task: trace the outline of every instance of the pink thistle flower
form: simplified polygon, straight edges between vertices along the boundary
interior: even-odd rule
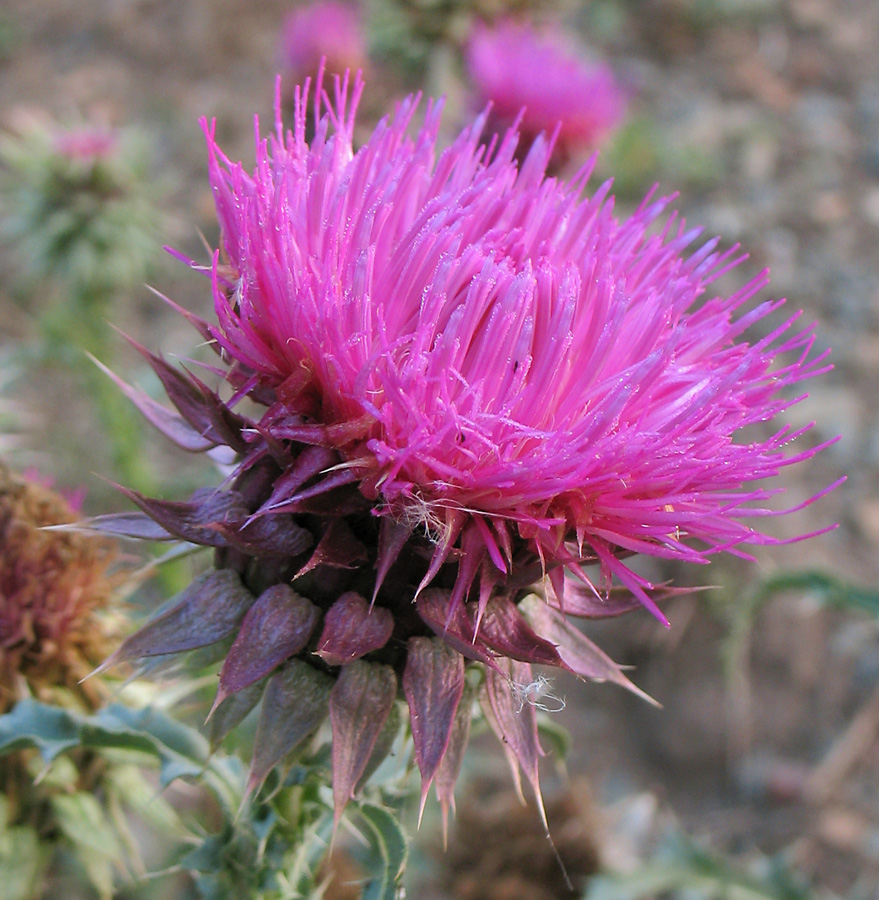
[[[425,793],[433,782],[446,814],[468,735],[472,697],[466,667],[485,670],[480,701],[513,763],[538,791],[534,663],[638,689],[573,623],[572,617],[610,616],[644,605],[663,621],[655,587],[625,562],[632,553],[705,564],[713,553],[778,542],[743,520],[775,514],[760,504],[780,490],[762,483],[822,449],[812,446],[786,456],[786,447],[802,433],[780,424],[770,436],[737,439],[743,428],[771,421],[798,399],[788,389],[827,369],[824,352],[813,357],[814,327],[796,330],[797,313],[751,344],[741,334],[779,309],[782,301],[749,302],[768,280],[765,272],[728,297],[706,294],[713,282],[739,261],[667,211],[669,200],[648,197],[629,219],[615,219],[609,183],[586,196],[587,167],[569,186],[544,176],[551,145],[539,136],[519,166],[515,131],[486,149],[482,116],[441,153],[437,147],[441,105],[428,103],[424,124],[410,136],[418,98],[409,98],[355,151],[352,140],[360,80],[351,91],[337,80],[334,100],[318,89],[313,140],[306,141],[307,89],[297,90],[294,128],[259,140],[254,172],[225,158],[206,123],[210,177],[223,236],[211,270],[217,324],[183,313],[221,356],[215,372],[233,388],[227,402],[198,378],[140,347],[165,385],[176,412],[117,380],[150,420],[187,451],[230,447],[239,461],[225,489],[199,491],[186,502],[159,501],[126,491],[143,512],[99,518],[94,527],[147,539],[181,539],[217,549],[215,567],[187,589],[174,606],[133,635],[108,662],[174,654],[230,639],[213,714],[214,737],[219,739],[264,696],[251,776],[251,787],[330,715],[337,815],[387,740],[402,688]],[[246,397],[257,416],[236,411]],[[566,572],[582,583],[566,593]]]
[[[117,134],[110,130],[87,127],[57,132],[54,136],[54,148],[56,153],[85,164],[110,157],[118,151],[119,139]]]
[[[588,63],[581,59],[562,34],[556,31],[537,32],[529,25],[506,20],[491,26],[479,22],[475,27],[466,51],[466,63],[474,87],[476,104],[480,109],[490,103],[489,128],[500,134],[515,123],[527,147],[539,133],[553,134],[558,127],[557,153],[565,156],[576,150],[593,149],[619,124],[625,112],[626,96],[608,66]]]
[[[328,72],[341,74],[347,70],[356,71],[365,65],[367,57],[366,45],[360,11],[354,4],[333,0],[321,0],[298,7],[284,19],[280,49],[281,63],[297,81],[316,71],[324,59]]]

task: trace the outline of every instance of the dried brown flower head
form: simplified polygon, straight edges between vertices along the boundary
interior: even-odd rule
[[[65,497],[42,485],[19,476],[0,461],[0,712],[6,711],[20,696],[29,693],[48,700],[55,688],[65,688],[87,707],[94,707],[98,700],[98,682],[79,683],[112,649],[112,625],[102,616],[120,579],[110,571],[117,560],[116,542],[102,536],[47,530],[43,527],[74,522],[78,516]]]

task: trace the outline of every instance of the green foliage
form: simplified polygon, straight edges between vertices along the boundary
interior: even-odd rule
[[[784,594],[808,595],[826,607],[854,612],[864,612],[879,618],[879,589],[858,586],[832,574],[815,570],[781,571],[759,582],[741,595],[734,598],[724,597],[714,602],[716,609],[726,622],[728,631],[724,640],[723,655],[727,681],[732,685],[738,672],[745,664],[744,659],[756,617],[766,604]]]
[[[559,762],[564,763],[571,749],[572,741],[569,731],[564,727],[556,722],[550,715],[540,713],[537,718],[538,732],[541,746]]]
[[[239,759],[213,754],[201,733],[154,706],[135,710],[115,703],[93,715],[53,707],[27,698],[0,719],[0,757],[22,750],[37,750],[43,765],[42,782],[58,789],[50,798],[54,823],[98,897],[110,897],[122,859],[129,878],[140,866],[124,810],[135,810],[164,834],[176,839],[176,862],[169,871],[188,871],[203,900],[306,900],[316,896],[320,865],[329,847],[334,808],[329,787],[329,754],[326,745],[296,763],[284,777],[273,771],[261,796],[245,801],[247,774]],[[406,858],[407,840],[387,803],[395,798],[371,788],[370,799],[349,804],[344,827],[358,835],[354,854],[364,874],[363,895],[366,900],[394,900]],[[210,832],[196,820],[187,823],[138,776],[140,765],[149,763],[158,768],[160,784],[166,786],[179,777],[206,787],[219,806],[222,826]],[[29,900],[45,862],[31,832],[6,821],[0,832],[0,859],[16,857],[16,891],[8,900]],[[66,755],[86,749],[111,762],[98,795],[76,789],[77,772]]]
[[[762,859],[753,871],[745,871],[733,865],[724,857],[706,850],[676,831],[664,841],[652,859],[630,872],[600,875],[592,879],[583,900],[652,900],[661,896],[674,900],[678,898],[689,900],[809,900],[814,894],[787,867],[780,859]]]
[[[129,823],[130,814],[135,812],[167,835],[185,836],[185,828],[169,804],[157,795],[133,761],[147,755],[159,763],[163,776],[168,782],[179,772],[199,775],[207,757],[197,735],[156,710],[135,711],[116,705],[92,716],[26,699],[0,718],[0,757],[21,758],[29,763],[20,773],[37,775],[35,785],[19,784],[15,789],[17,812],[14,822],[11,808],[0,831],[0,859],[7,852],[14,858],[16,878],[0,889],[0,898],[23,900],[41,895],[40,884],[53,861],[63,857],[99,898],[111,898],[118,875],[129,877],[142,867]],[[146,723],[153,731],[142,729]]]
[[[39,324],[42,341],[18,354],[22,362],[61,363],[78,373],[83,395],[90,397],[100,420],[117,476],[145,490],[153,481],[142,457],[142,423],[136,411],[87,360],[84,350],[109,362],[111,346],[106,319],[113,318],[110,307],[151,276],[160,257],[160,216],[152,200],[162,189],[149,174],[151,150],[143,134],[97,126],[63,128],[49,119],[19,114],[15,131],[0,136],[0,240],[13,246],[17,279],[11,291]]]
[[[104,128],[87,127],[68,129],[34,118],[0,140],[2,223],[4,237],[15,244],[22,276],[30,294],[34,286],[56,282],[66,297],[52,322],[76,326],[77,330],[97,326],[79,321],[75,315],[61,315],[72,303],[78,313],[100,314],[109,298],[143,281],[158,258],[158,215],[148,194],[148,149],[143,136]]]
[[[717,183],[722,174],[722,168],[717,156],[697,146],[683,146],[673,141],[659,129],[655,121],[647,116],[631,116],[613,135],[599,157],[598,166],[601,177],[613,177],[615,197],[638,201],[653,184],[671,182],[694,189],[709,187]]]
[[[5,797],[0,796],[0,871],[2,875],[0,882],[0,900],[28,900],[33,897],[38,885],[41,873],[44,853],[40,846],[39,837],[34,829],[27,826],[7,827],[2,820],[5,814],[5,808],[8,803]]]
[[[814,570],[782,571],[758,583],[748,596],[749,606],[755,609],[759,608],[766,602],[783,593],[796,592],[810,595],[824,605],[832,608],[861,610],[879,618],[879,589],[863,587],[852,584],[837,576]]]
[[[356,805],[357,819],[366,826],[365,831],[368,843],[360,858],[366,869],[371,875],[364,888],[363,900],[393,900],[397,896],[399,879],[402,875],[407,857],[407,843],[406,838],[398,822],[386,809],[367,803]]]
[[[114,867],[122,857],[122,849],[112,822],[94,795],[90,793],[77,792],[70,794],[57,794],[50,799],[55,822],[74,849],[75,855],[90,882],[102,898],[113,896]]]

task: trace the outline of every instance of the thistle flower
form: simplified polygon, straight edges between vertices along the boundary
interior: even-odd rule
[[[321,0],[298,7],[286,17],[283,24],[280,52],[282,66],[298,81],[317,69],[323,59],[330,73],[342,73],[348,70],[355,71],[364,67],[367,57],[366,45],[360,11],[355,5],[337,0]]]
[[[181,311],[221,357],[212,369],[233,391],[227,401],[195,375],[139,347],[164,384],[175,411],[118,381],[149,419],[185,450],[231,449],[238,461],[226,485],[175,502],[125,492],[143,511],[102,517],[92,527],[149,539],[180,539],[216,549],[215,562],[173,605],[127,640],[109,662],[170,655],[214,644],[223,661],[211,727],[218,740],[263,697],[250,780],[253,787],[329,715],[337,815],[387,744],[397,696],[405,697],[424,798],[433,783],[446,815],[468,734],[472,695],[468,668],[484,672],[478,697],[513,766],[539,791],[534,664],[634,688],[620,669],[574,625],[574,617],[612,616],[644,605],[663,621],[654,586],[626,564],[631,553],[704,564],[712,554],[776,541],[742,521],[771,513],[757,504],[779,491],[760,482],[817,453],[816,446],[784,455],[797,433],[782,424],[769,437],[735,440],[740,429],[772,420],[793,402],[787,388],[826,369],[824,354],[810,358],[814,329],[795,330],[796,314],[752,344],[740,339],[744,330],[777,311],[782,301],[766,301],[739,313],[767,281],[763,273],[729,297],[701,297],[737,260],[666,212],[669,200],[648,197],[628,220],[615,219],[608,184],[585,196],[586,169],[569,186],[544,177],[551,147],[539,136],[520,167],[514,131],[488,150],[482,143],[483,115],[443,152],[436,150],[441,105],[429,102],[423,126],[409,137],[418,97],[405,100],[356,152],[351,143],[361,82],[336,83],[334,100],[318,89],[313,140],[306,142],[307,88],[297,90],[294,129],[259,141],[253,174],[224,157],[206,123],[210,176],[223,238],[210,269],[217,323]],[[580,590],[566,590],[566,572],[581,582]]]
[[[54,695],[58,688],[64,689],[86,708],[94,708],[100,699],[96,684],[79,682],[106,656],[112,646],[113,628],[100,615],[111,598],[116,580],[108,571],[118,557],[115,542],[103,537],[41,530],[46,526],[70,523],[79,518],[67,499],[37,481],[16,476],[0,461],[0,712],[4,712],[22,695],[22,688],[45,699]]]
[[[501,134],[515,122],[527,147],[539,133],[552,134],[558,128],[556,152],[558,162],[575,152],[594,149],[618,124],[625,113],[626,97],[608,66],[588,63],[580,58],[563,35],[555,31],[537,32],[530,25],[506,20],[492,25],[476,24],[466,51],[466,61],[478,108],[490,103],[489,128]]]
[[[99,125],[87,124],[66,128],[41,115],[19,111],[13,118],[13,130],[0,138],[0,197],[4,210],[3,235],[18,248],[23,276],[36,282],[59,281],[80,313],[84,308],[91,313],[107,303],[109,297],[142,281],[154,263],[158,218],[145,189],[146,162],[144,149],[133,135]]]

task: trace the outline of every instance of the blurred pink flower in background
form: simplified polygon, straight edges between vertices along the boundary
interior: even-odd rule
[[[354,72],[364,67],[367,59],[367,51],[360,9],[356,5],[336,0],[325,0],[297,8],[287,16],[284,22],[280,50],[281,65],[296,80],[301,80],[317,71],[322,59],[326,59],[326,70],[330,73],[343,73],[347,70]]]
[[[111,130],[87,127],[80,128],[57,132],[54,137],[54,149],[59,155],[86,162],[109,157],[117,151],[119,144],[118,135]]]
[[[560,157],[566,157],[578,150],[590,151],[620,123],[626,108],[626,95],[607,65],[590,63],[580,58],[571,42],[557,29],[539,32],[529,25],[506,20],[491,26],[479,22],[475,28],[466,51],[466,62],[478,107],[492,102],[488,128],[500,133],[512,124],[524,109],[524,114],[518,125],[525,147],[541,132],[551,134],[559,127],[557,150]]]

